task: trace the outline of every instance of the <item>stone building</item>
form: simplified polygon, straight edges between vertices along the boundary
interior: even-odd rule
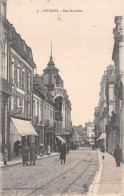
[[[80,146],[82,142],[83,142],[87,139],[87,135],[86,131],[84,127],[82,127],[82,125],[77,126],[73,125],[72,127],[73,131],[73,138],[72,136],[73,140],[72,140],[74,144]]]
[[[52,55],[52,47],[51,49],[51,54],[50,59],[47,66],[43,71],[44,72],[42,76],[44,77],[44,86],[46,86],[50,95],[52,96],[54,104],[55,104],[56,112],[55,111],[56,129],[56,136],[60,139],[61,137],[67,141],[68,143],[69,141],[70,134],[71,128],[71,105],[66,89],[64,89],[64,83],[59,74],[59,71],[55,66]]]
[[[116,16],[114,20],[116,26],[115,27],[113,30],[114,38],[114,44],[112,58],[115,64],[116,74],[115,89],[114,89],[116,97],[116,114],[118,119],[119,117],[119,128],[120,126],[118,133],[119,141],[118,139],[118,144],[120,144],[120,146],[123,152],[123,159],[124,157],[124,89],[123,91],[124,85],[124,49],[124,37],[123,30],[124,25],[123,18],[122,16]]]
[[[106,146],[108,151],[113,154],[117,144],[120,141],[116,141],[120,138],[118,136],[119,126],[119,120],[117,123],[117,119],[114,118],[117,117],[116,112],[116,103],[114,87],[115,85],[115,65],[107,67],[109,68],[107,73],[106,76],[106,95],[107,103],[108,119],[106,129]]]
[[[7,35],[5,34],[6,30],[4,26],[6,19],[6,10],[7,2],[3,0],[1,1],[0,2],[0,154],[2,151],[2,147],[7,143],[9,138],[8,137],[8,102],[9,98],[12,94],[12,84],[9,82],[8,73],[7,61],[8,57],[8,46]]]
[[[113,65],[109,65],[103,75],[102,78],[100,85],[99,102],[98,107],[95,108],[94,119],[95,126],[96,144],[97,146],[101,145],[105,145],[106,147],[106,127],[108,123],[109,119],[109,114],[111,117],[111,112],[113,111],[114,97],[114,79],[114,74],[115,72],[114,67]],[[109,94],[109,96],[106,95]]]
[[[52,100],[51,94],[50,96],[46,87],[44,87],[44,78],[41,76],[37,74],[34,77],[34,82],[33,99],[33,124],[35,128],[36,132],[37,131],[39,135],[39,137],[35,139],[37,139],[37,142],[36,142],[38,149],[41,143],[44,147],[47,153],[47,147],[49,143],[51,147],[51,150],[55,150],[55,106]]]
[[[30,48],[16,31],[15,29],[6,18],[6,1],[2,1],[3,8],[2,11],[2,16],[1,43],[0,47],[2,47],[2,51],[1,76],[1,107],[2,105],[1,118],[2,146],[7,144],[10,156],[13,157],[14,147],[15,142],[22,142],[26,139],[28,139],[28,142],[31,142],[31,135],[37,135],[37,134],[33,127],[31,123],[32,117],[32,103],[33,81],[33,73],[36,66],[33,60],[32,52],[31,48]]]
[[[113,154],[116,147],[119,144],[123,152],[123,158],[124,156],[124,105],[124,101],[123,88],[124,78],[123,74],[124,70],[124,45],[123,24],[123,17],[121,16],[116,16],[114,21],[116,25],[114,29],[113,28],[114,40],[114,44],[112,58],[114,62],[114,65],[112,65],[108,66],[103,78],[103,86],[104,90],[101,90],[105,93],[103,93],[102,100],[100,97],[100,103],[103,102],[105,103],[103,109],[104,107],[104,111],[100,105],[102,104],[99,104],[99,112],[95,111],[94,115],[95,117],[95,121],[94,119],[95,125],[95,132],[101,132],[101,126],[101,124],[103,128],[103,123],[100,123],[99,120],[101,121],[101,115],[102,113],[105,120],[104,129],[103,129],[106,134],[104,133],[103,137],[106,138],[106,146],[108,151]],[[97,140],[102,139],[102,135],[101,133],[100,137],[96,138]],[[98,130],[99,125],[100,127]],[[100,95],[102,95],[101,92]],[[104,96],[104,101],[103,99]]]
[[[88,121],[90,122],[85,122],[85,126],[87,131],[87,142],[91,145],[95,145],[95,137],[94,126],[94,122],[92,122]]]

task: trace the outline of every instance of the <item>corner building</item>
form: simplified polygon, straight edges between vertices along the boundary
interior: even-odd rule
[[[55,121],[56,127],[56,136],[63,136],[61,137],[67,141],[65,142],[69,142],[71,127],[71,105],[67,92],[64,88],[64,83],[60,75],[59,76],[59,71],[55,66],[52,55],[52,50],[51,53],[50,59],[47,66],[43,71],[44,82],[44,86],[46,86],[50,95],[52,96],[53,101],[55,105],[55,111],[56,109],[55,115],[56,123]],[[60,140],[60,137],[59,138]]]
[[[32,102],[33,80],[33,73],[36,66],[33,60],[32,51],[31,49],[16,31],[12,24],[6,19],[6,1],[1,1],[1,17],[2,21],[1,28],[1,37],[0,46],[2,49],[1,60],[2,58],[1,69],[1,96],[0,94],[1,102],[1,125],[0,130],[1,128],[2,142],[2,150],[5,144],[6,144],[8,148],[9,156],[9,160],[15,157],[15,153],[14,149],[15,141],[23,145],[23,143],[26,139],[30,143],[32,139],[32,135],[37,135],[37,134],[31,123],[32,119]]]

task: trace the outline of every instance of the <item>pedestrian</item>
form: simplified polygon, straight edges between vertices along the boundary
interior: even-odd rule
[[[61,164],[62,164],[62,160],[63,162],[63,159],[65,164],[66,154],[66,146],[64,142],[61,147],[60,151],[61,155],[60,153]]]
[[[114,157],[116,162],[116,166],[119,167],[120,167],[120,163],[122,160],[122,151],[119,147],[119,145],[117,145],[117,147],[114,151]]]
[[[69,152],[69,145],[67,143],[66,149],[68,155]]]
[[[30,165],[33,165],[31,164],[35,165],[36,156],[37,152],[37,149],[33,141],[32,144],[30,148]]]
[[[43,157],[44,152],[44,148],[42,142],[40,145],[40,157]]]
[[[16,141],[14,144],[15,151],[16,155],[16,157],[19,157],[19,147],[20,141]]]
[[[48,155],[50,155],[51,151],[50,145],[48,145]]]
[[[5,145],[4,148],[3,153],[4,165],[7,165],[8,157],[8,152],[7,145]]]
[[[29,157],[29,148],[26,141],[25,142],[23,148],[23,167],[25,164],[28,165]]]

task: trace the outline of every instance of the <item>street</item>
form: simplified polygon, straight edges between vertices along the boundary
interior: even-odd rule
[[[58,195],[71,194],[75,195],[77,194],[84,195],[88,190],[89,185],[91,184],[98,168],[98,161],[97,152],[90,149],[83,148],[79,148],[79,149],[74,151],[70,151],[66,158],[66,163],[61,164],[59,157],[59,155],[53,157],[41,159],[36,161],[36,166],[24,166],[21,164],[5,168],[2,168],[1,175],[1,185],[2,185],[1,189],[2,195],[8,196],[9,195],[15,196],[26,195],[24,196],[33,195],[42,195],[47,196]]]

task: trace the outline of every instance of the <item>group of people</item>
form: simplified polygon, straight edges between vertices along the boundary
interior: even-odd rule
[[[22,149],[23,155],[22,159],[23,161],[23,167],[24,165],[28,165],[28,164],[30,160],[30,165],[35,165],[36,158],[37,152],[37,148],[34,143],[33,141],[30,147],[28,146],[26,141],[25,140],[24,145]],[[116,162],[116,166],[119,167],[120,167],[120,164],[122,160],[122,151],[119,147],[119,145],[117,145],[117,147],[114,151],[114,157]],[[60,148],[60,155],[61,165],[63,161],[65,163],[66,158],[66,154],[68,154],[69,150],[66,146],[66,145],[67,144],[63,143]],[[7,145],[4,146],[3,157],[4,161],[4,165],[7,165],[8,157],[8,152]],[[105,146],[104,144],[101,148],[101,152],[105,153]],[[50,145],[48,145],[48,155],[50,155],[51,151]]]

